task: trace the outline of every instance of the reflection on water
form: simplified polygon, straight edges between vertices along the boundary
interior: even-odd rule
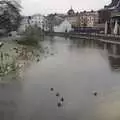
[[[115,71],[119,71],[120,69],[120,45],[116,44],[105,43],[97,41],[91,40],[72,40],[72,44],[70,45],[70,49],[72,49],[72,47],[84,48],[89,47],[87,48],[92,48],[104,50],[108,53],[108,59],[112,70]]]
[[[28,46],[20,46],[13,43],[6,43],[3,47],[0,52],[3,54],[0,61],[1,68],[5,70],[11,70],[11,63],[14,70],[8,72],[0,77],[0,120],[59,120],[102,120],[118,120],[120,117],[120,53],[120,45],[110,44],[106,43],[102,43],[98,41],[86,40],[75,39],[71,39],[59,37],[44,37],[45,40],[40,43],[40,48],[36,48]],[[92,95],[95,90],[97,92],[97,96]],[[62,107],[58,107],[58,103],[62,103]],[[63,102],[60,101],[62,97],[65,98]],[[50,92],[50,88],[54,88],[54,90]],[[59,92],[59,96],[55,95]]]
[[[112,44],[101,43],[101,45],[102,49],[103,49],[107,50],[108,54],[108,58],[111,68],[112,71],[120,71],[120,45]]]
[[[0,100],[0,119],[3,120],[9,120],[7,119],[12,120],[14,120],[14,116],[16,109],[17,111],[16,107],[16,103],[15,105],[14,101],[11,101],[7,102],[2,100],[1,102]]]
[[[120,57],[109,56],[110,66],[111,64],[111,69],[114,70],[119,71],[120,69]]]
[[[14,84],[12,83],[6,83],[8,84],[2,83],[0,85],[0,120],[16,120],[16,116],[18,109],[18,103],[21,96],[21,93],[22,87],[20,82],[15,82]]]

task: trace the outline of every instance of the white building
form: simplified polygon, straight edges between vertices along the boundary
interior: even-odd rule
[[[70,23],[66,18],[59,26],[55,26],[54,28],[54,32],[70,32],[72,29],[72,27]]]
[[[54,31],[54,27],[57,26],[59,26],[65,19],[65,15],[64,14],[60,14],[54,13],[56,14],[48,14],[50,15],[46,16],[47,22],[47,26],[49,29],[49,31]]]
[[[47,21],[45,17],[43,15],[39,14],[34,14],[36,15],[23,17],[22,21],[21,22],[20,29],[19,27],[19,32],[24,32],[28,26],[36,26],[40,28],[45,31],[49,30],[48,29],[47,25]]]
[[[32,16],[31,17],[30,23],[32,26],[36,25],[36,26],[41,28],[42,30],[44,26],[43,27],[44,23],[44,16],[40,15],[41,14],[36,14]]]

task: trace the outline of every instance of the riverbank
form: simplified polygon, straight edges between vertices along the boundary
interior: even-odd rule
[[[68,37],[73,38],[86,39],[97,40],[103,42],[116,44],[120,44],[120,36],[118,35],[106,34],[108,35],[103,34],[99,34],[93,33],[90,34],[86,33],[63,33],[59,32],[55,33],[57,32],[53,32],[51,33],[47,32],[44,34],[52,36]]]

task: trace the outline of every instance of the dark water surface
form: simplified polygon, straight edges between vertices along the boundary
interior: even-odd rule
[[[119,120],[120,118],[120,55],[120,46],[118,45],[107,44],[93,41],[84,40],[68,39],[57,37],[45,37],[45,41],[41,42],[43,46],[47,46],[52,52],[49,56],[44,56],[40,62],[36,63],[33,62],[24,72],[24,80],[12,82],[8,84],[0,84],[0,120]],[[65,97],[61,107],[58,107],[57,104],[60,100],[61,97]],[[56,92],[60,92],[60,96],[56,97]],[[97,96],[94,96],[93,92],[98,92]],[[50,91],[50,88],[54,88],[54,91]]]

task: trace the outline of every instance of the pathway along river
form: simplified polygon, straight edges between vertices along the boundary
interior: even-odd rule
[[[0,120],[116,120],[120,119],[120,55],[120,46],[118,45],[106,44],[98,42],[88,40],[72,39],[68,39],[60,37],[45,37],[45,41],[42,41],[42,45],[45,48],[49,48],[50,55],[43,57],[39,63],[32,62],[29,66],[28,64],[23,74],[24,79],[17,81],[13,81],[7,84],[1,83],[0,86]],[[60,100],[63,96],[64,102],[60,102]],[[94,92],[98,92],[96,96],[94,96]],[[61,103],[61,106],[57,107],[59,102]],[[56,93],[58,93],[61,95],[56,96]]]

